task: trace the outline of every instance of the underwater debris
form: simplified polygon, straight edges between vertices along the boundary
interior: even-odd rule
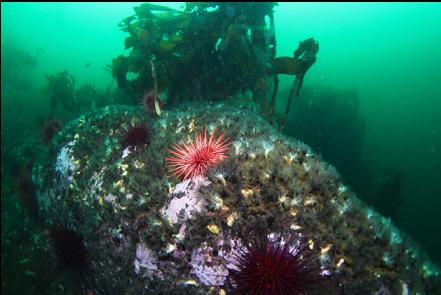
[[[214,129],[209,138],[207,136],[207,127],[204,132],[197,135],[194,141],[179,145],[173,145],[169,152],[175,157],[167,157],[166,160],[168,163],[172,175],[180,177],[185,180],[196,176],[205,175],[208,169],[218,164],[228,156],[225,155],[228,150],[229,140],[225,138],[223,133],[218,137],[216,137]]]

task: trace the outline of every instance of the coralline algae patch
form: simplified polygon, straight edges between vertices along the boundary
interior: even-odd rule
[[[136,108],[118,106],[108,107],[85,115],[67,125],[56,137],[34,168],[34,181],[37,185],[40,208],[48,226],[68,228],[82,234],[91,262],[90,275],[85,278],[87,286],[93,286],[96,294],[227,294],[236,287],[230,275],[235,269],[232,260],[248,241],[261,234],[296,237],[313,255],[321,285],[325,285],[327,294],[437,294],[441,288],[439,271],[407,236],[394,227],[391,222],[360,202],[342,182],[337,172],[302,143],[282,136],[258,116],[253,104],[214,104],[207,106],[190,105],[185,109],[165,112],[158,118],[150,117]],[[170,175],[165,162],[170,145],[186,143],[206,129],[210,133],[215,130],[231,140],[226,159],[203,175],[182,181]],[[129,148],[121,144],[127,131],[139,125],[148,126],[150,137],[144,144]],[[310,289],[307,294],[323,294],[320,289]]]

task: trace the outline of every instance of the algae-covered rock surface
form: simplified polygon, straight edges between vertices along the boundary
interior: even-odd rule
[[[308,250],[308,266],[318,287],[310,286],[298,294],[438,294],[441,287],[439,271],[411,239],[392,225],[390,221],[366,206],[351,192],[335,169],[303,143],[282,135],[260,117],[256,106],[251,103],[224,102],[219,104],[197,105],[188,104],[177,109],[164,112],[158,117],[146,114],[136,107],[110,106],[84,115],[66,125],[52,140],[33,169],[40,211],[48,227],[67,230],[81,237],[88,261],[82,270],[84,289],[97,294],[228,294],[240,287],[237,274],[241,270],[240,259],[252,243],[263,236],[274,244],[295,240],[289,253],[301,261],[307,257],[299,254],[299,249]],[[172,147],[191,142],[204,132],[226,136],[228,149],[222,161],[201,175],[185,179],[173,176],[166,162]]]

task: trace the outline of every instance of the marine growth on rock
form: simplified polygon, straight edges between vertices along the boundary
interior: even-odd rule
[[[390,221],[362,203],[342,181],[335,169],[303,143],[280,134],[259,116],[256,105],[249,101],[242,103],[200,105],[196,104],[167,110],[150,121],[150,142],[137,152],[121,152],[120,138],[114,134],[124,134],[132,123],[143,122],[146,114],[138,107],[111,106],[90,113],[68,124],[46,148],[34,166],[33,174],[40,211],[47,224],[73,229],[83,240],[90,263],[90,275],[84,277],[84,285],[93,286],[96,294],[226,294],[247,289],[264,294],[323,294],[323,288],[312,288],[315,282],[326,286],[326,294],[378,294],[379,290],[386,290],[392,294],[434,294],[441,289],[440,271],[408,236],[395,227]],[[256,229],[262,229],[263,235],[256,235]]]

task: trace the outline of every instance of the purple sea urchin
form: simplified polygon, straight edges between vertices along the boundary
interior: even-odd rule
[[[160,108],[159,109],[163,107],[163,103],[160,99],[160,97],[158,93],[153,89],[149,90],[145,90],[142,94],[141,103],[144,109],[147,113],[153,113],[157,112],[156,108]],[[157,105],[154,104],[156,103]]]
[[[150,132],[148,128],[143,125],[139,125],[137,126],[130,127],[124,135],[121,144],[123,148],[129,148],[132,150],[137,146],[139,146],[143,144],[148,144],[150,139]]]
[[[155,90],[151,89],[153,90],[147,90],[142,93],[142,98],[141,102],[146,112],[151,113],[149,112],[154,112],[154,105],[156,94]]]
[[[63,267],[72,269],[83,270],[87,268],[89,259],[88,258],[88,252],[84,244],[82,237],[75,232],[71,230],[61,228],[57,228],[50,231],[50,236],[52,241],[55,254],[58,260]]]
[[[61,124],[58,120],[54,119],[53,119],[46,121],[43,125],[40,130],[41,139],[43,143],[48,144],[56,133],[61,129]]]
[[[244,294],[304,294],[321,282],[319,266],[314,264],[313,260],[313,256],[306,243],[301,242],[290,235],[286,238],[269,235],[259,235],[249,243],[234,250],[229,269],[235,293]]]

